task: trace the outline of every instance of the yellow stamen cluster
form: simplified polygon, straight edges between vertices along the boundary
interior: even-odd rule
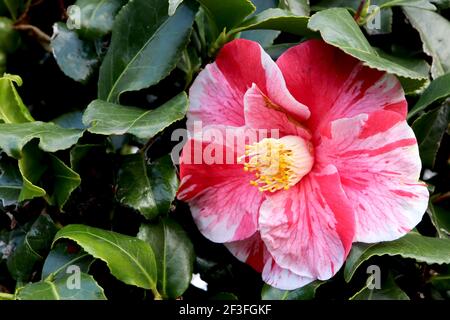
[[[250,184],[257,187],[262,192],[266,191],[273,192],[280,190],[287,190],[299,181],[295,168],[295,160],[293,156],[293,150],[289,149],[282,141],[277,139],[267,138],[251,145],[246,145],[245,155],[239,158],[242,162],[245,158],[244,171],[255,172],[256,179],[250,181]]]

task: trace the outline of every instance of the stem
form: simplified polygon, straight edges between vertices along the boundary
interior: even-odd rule
[[[15,295],[7,293],[4,293],[0,292],[0,300],[15,300]]]
[[[159,292],[158,292],[156,288],[152,289],[151,290],[154,296],[154,300],[157,301],[162,301],[163,299]]]
[[[359,20],[361,16],[361,14],[366,2],[366,0],[362,0],[354,16],[354,20],[356,21],[360,21]]]
[[[32,33],[45,50],[51,52],[50,44],[51,38],[51,37],[37,27],[32,25],[26,24],[20,24],[14,26],[14,29],[21,31],[27,31]]]

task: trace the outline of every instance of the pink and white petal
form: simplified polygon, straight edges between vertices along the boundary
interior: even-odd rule
[[[420,222],[427,207],[429,195],[425,184],[419,181],[421,165],[417,143],[413,132],[402,116],[395,112],[381,111],[369,115],[362,114],[353,118],[342,119],[332,122],[327,131],[322,137],[322,143],[316,149],[316,160],[322,163],[333,163],[338,169],[344,190],[354,207],[356,226],[356,232],[354,241],[367,242],[377,242],[394,240],[404,235],[412,229]]]
[[[247,238],[256,233],[259,208],[263,200],[263,194],[256,188],[249,183],[255,176],[243,170],[243,165],[236,162],[238,155],[237,151],[222,141],[212,142],[208,140],[204,141],[195,139],[190,139],[183,149],[180,166],[180,187],[177,195],[178,199],[188,202],[195,221],[200,231],[210,240],[216,242],[228,242]],[[235,136],[244,130],[240,128],[235,130]]]
[[[291,290],[299,288],[315,280],[297,275],[289,270],[282,268],[278,265],[276,263],[266,248],[264,243],[261,239],[259,233],[256,233],[248,239],[224,244],[234,256],[241,261],[250,265],[257,271],[262,273],[263,281],[274,287],[284,290]]]
[[[287,269],[280,267],[271,256],[266,262],[263,270],[262,275],[263,281],[272,286],[273,287],[283,290],[292,290],[300,288],[314,281],[315,279],[298,275]]]
[[[244,109],[246,126],[247,125],[252,128],[259,129],[277,130],[280,137],[288,135],[294,135],[299,136],[307,140],[311,140],[311,135],[307,129],[299,122],[284,112],[283,108],[277,105],[266,96],[262,92],[255,83],[253,85],[246,93],[244,97]]]
[[[201,121],[206,125],[219,124],[233,126],[244,126],[244,94],[254,83],[269,97],[276,103],[282,106],[300,120],[306,119],[310,114],[308,108],[297,101],[293,97],[288,91],[282,75],[276,64],[264,51],[258,43],[243,39],[239,39],[226,44],[219,53],[215,62],[207,66],[199,75],[190,89],[190,109],[188,113],[188,129],[190,129],[195,121]]]
[[[259,220],[259,225],[261,236],[268,250],[278,265],[305,278],[325,280],[330,278],[340,269],[350,249],[354,235],[354,223],[353,210],[341,186],[339,175],[335,167],[330,165],[321,169],[317,167],[297,184],[289,190],[268,195],[266,199],[261,206]]]
[[[226,243],[224,244],[227,248],[238,260],[247,264],[259,272],[263,271],[267,255],[265,245],[260,236],[258,232],[249,238],[244,240]]]
[[[351,117],[363,113],[368,113],[379,110],[391,110],[405,116],[407,111],[407,105],[402,88],[398,80],[393,76],[383,72],[363,66],[361,62],[336,48],[320,40],[308,40],[288,50],[278,59],[277,63],[283,73],[289,90],[298,101],[308,106],[312,114],[308,122],[309,129],[317,129],[333,120],[345,117]]]

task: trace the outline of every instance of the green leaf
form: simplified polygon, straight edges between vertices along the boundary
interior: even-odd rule
[[[83,123],[90,128],[87,130],[92,133],[104,135],[116,135],[131,134],[142,139],[150,139],[159,133],[164,129],[173,123],[184,118],[188,107],[188,100],[187,95],[183,92],[165,104],[154,110],[145,110],[133,107],[127,107],[98,100],[93,101],[87,108],[83,117]]]
[[[19,171],[22,176],[22,181],[19,194],[17,201],[22,201],[32,199],[38,197],[45,197],[49,204],[56,205],[61,209],[71,194],[80,184],[81,180],[78,174],[68,167],[58,158],[51,154],[47,154],[38,148],[35,142],[25,145],[22,151],[21,157],[18,162]],[[41,183],[41,179],[46,180]],[[45,175],[47,179],[43,179]]]
[[[272,287],[270,285],[266,284],[263,286],[261,294],[262,300],[312,300],[315,296],[316,290],[325,282],[317,280],[305,286],[298,289],[292,290],[283,290]]]
[[[68,275],[62,278],[55,279],[55,281],[45,280],[27,285],[21,288],[17,291],[16,298],[18,300],[106,300],[104,290],[100,287],[92,276],[84,273],[79,274],[80,278],[79,288],[68,286],[71,280],[74,275]]]
[[[24,104],[15,87],[15,85],[22,86],[22,80],[19,76],[15,76],[6,74],[0,77],[0,119],[5,123],[20,123],[29,122],[34,120],[26,106]]]
[[[393,62],[407,69],[415,72],[423,76],[424,79],[428,79],[428,76],[430,71],[430,67],[426,61],[419,59],[408,57],[396,55],[389,54],[377,48],[374,48],[381,57]],[[412,94],[421,89],[426,85],[426,81],[419,83],[417,81],[406,78],[399,77],[399,79],[406,94]]]
[[[422,74],[412,70],[380,56],[374,48],[373,49],[352,17],[346,9],[338,8],[334,8],[321,11],[313,15],[310,19],[308,26],[311,29],[320,32],[325,42],[337,47],[352,56],[362,61],[366,66],[397,75],[401,79],[409,80],[410,86],[413,85],[417,88],[421,88],[427,80],[427,77]]]
[[[413,123],[412,127],[418,141],[421,159],[424,166],[429,168],[433,168],[438,150],[441,144],[442,139],[449,126],[450,120],[450,101],[445,103],[440,107],[421,116]]]
[[[139,211],[147,219],[152,219],[162,214],[166,214],[169,210],[171,204],[175,197],[178,187],[178,179],[170,155],[157,160],[151,164],[147,164],[145,159],[142,153],[137,153],[125,157],[119,173],[118,180],[117,197],[120,202]]]
[[[437,231],[438,237],[445,239],[450,239],[450,211],[443,208],[430,202],[429,206],[427,211],[430,216],[431,220]]]
[[[431,70],[432,77],[436,78],[446,73],[450,72],[450,40],[449,36],[450,30],[450,22],[439,14],[431,11],[414,8],[408,8],[404,7],[403,10],[408,19],[416,30],[417,29],[420,35],[423,45],[423,49],[426,54],[430,55],[433,59]]]
[[[54,152],[67,149],[76,143],[82,135],[83,131],[71,129],[64,129],[52,123],[47,123],[36,121],[34,122],[15,124],[0,124],[0,148],[4,150],[9,156],[19,159],[21,158],[21,153],[24,146],[33,139],[40,139],[39,146],[43,151]]]
[[[114,276],[121,281],[127,284],[132,285],[151,290],[156,292],[157,272],[155,256],[151,247],[143,241],[136,238],[105,230],[82,225],[73,224],[65,227],[59,231],[56,235],[53,243],[61,239],[69,239],[74,241],[83,248],[86,252],[99,259],[105,262]]]
[[[94,43],[89,41],[80,39],[76,31],[72,30],[69,30],[65,24],[59,22],[54,25],[53,30],[53,36],[51,42],[52,51],[58,65],[64,74],[76,81],[83,83],[86,83],[93,74],[99,62],[99,58],[96,51]]]
[[[16,162],[2,154],[0,156],[0,200],[3,206],[9,206],[18,203],[19,196],[22,189],[23,181],[20,172],[17,167],[17,162]]]
[[[378,6],[382,9],[391,7],[396,6],[404,6],[420,8],[430,10],[434,10],[437,8],[427,0],[372,0],[371,3]],[[323,0],[312,6],[312,10],[322,10],[331,8],[336,7],[344,7],[354,12],[358,9],[361,0]]]
[[[272,30],[249,30],[247,31],[243,31],[240,36],[242,38],[258,42],[264,48],[273,44],[274,40],[280,35],[280,31]],[[267,9],[271,8],[275,8],[279,5],[277,0],[251,0],[256,7],[256,11],[249,17],[251,17]]]
[[[49,165],[47,161],[45,153],[37,147],[35,143],[30,143],[23,148],[21,158],[18,163],[19,168],[23,181],[23,186],[19,198],[19,202],[32,199],[38,197],[43,197],[47,194],[45,189],[39,186],[38,185],[41,178],[48,169]]]
[[[6,54],[2,51],[0,51],[0,74],[4,74],[6,71],[7,62],[7,58]]]
[[[90,39],[96,39],[104,36],[110,33],[113,28],[113,24],[117,13],[129,0],[77,0],[74,4],[80,8],[80,29],[76,31],[85,38]]]
[[[399,255],[404,258],[412,258],[419,262],[423,262],[429,264],[450,264],[450,239],[442,239],[427,237],[414,233],[409,233],[403,237],[394,241],[368,245],[366,244],[354,244],[345,265],[344,274],[345,280],[349,282],[357,269],[363,262],[374,256],[380,256],[387,255],[392,256]]]
[[[381,285],[381,289],[372,288],[374,289],[369,289],[368,285],[364,286],[360,291],[350,298],[350,300],[410,300],[407,294],[403,290],[398,287],[393,278],[392,275],[389,274],[387,278]],[[367,282],[370,283],[370,278]]]
[[[81,179],[79,175],[58,158],[50,154],[51,170],[50,175],[52,178],[52,192],[50,195],[48,200],[50,204],[56,205],[60,208],[62,208],[69,198],[71,194],[81,183]]]
[[[16,20],[18,16],[19,10],[24,1],[14,0],[3,0],[3,1],[9,12],[11,16],[14,20]]]
[[[164,298],[170,298],[174,299],[180,297],[186,290],[190,283],[193,272],[193,265],[195,257],[193,246],[189,238],[183,229],[175,222],[168,218],[160,219],[159,224],[142,224],[139,232],[138,238],[148,243],[154,249],[158,271],[158,290]]]
[[[66,113],[50,121],[61,127],[67,129],[74,129],[85,130],[86,128],[83,123],[82,120],[83,112],[79,111],[74,111],[72,112]]]
[[[81,163],[84,158],[88,155],[91,150],[98,148],[106,148],[102,145],[100,144],[77,144],[71,149],[70,154],[70,165],[72,169],[78,172],[81,170]]]
[[[198,0],[201,4],[207,13],[212,19],[215,23],[217,28],[217,33],[220,33],[224,30],[229,30],[240,23],[248,16],[254,12],[256,8],[251,1],[247,0],[229,0],[225,1],[209,0]]]
[[[28,230],[24,229],[18,231],[19,237],[17,237],[14,244],[15,248],[11,255],[8,257],[7,264],[8,269],[11,275],[15,280],[22,281],[28,281],[34,269],[36,263],[43,260],[43,257],[50,248],[52,240],[57,230],[50,216],[43,214],[41,214]]]
[[[296,15],[301,16],[309,16],[310,13],[309,0],[280,0],[280,8],[285,9],[290,11]]]
[[[71,246],[65,243],[57,243],[53,249],[51,250],[44,263],[41,278],[43,280],[50,280],[63,278],[67,276],[68,267],[73,266],[77,266],[81,272],[88,273],[90,267],[94,260],[91,255],[82,250],[77,251]]]
[[[195,7],[191,1],[184,1],[173,16],[168,17],[168,2],[157,0],[134,0],[125,5],[115,19],[111,43],[107,54],[101,66],[98,87],[98,95],[99,99],[110,102],[119,103],[119,97],[123,92],[140,90],[156,84],[170,73],[175,67],[181,55],[189,40],[196,11]]]
[[[235,33],[246,30],[263,29],[270,29],[282,31],[298,35],[311,35],[312,33],[307,27],[309,19],[308,17],[297,16],[290,12],[285,10],[276,8],[277,9],[268,9],[246,20],[230,32]]]
[[[430,105],[435,102],[450,96],[450,72],[433,80],[430,84],[425,90],[417,102],[411,110],[408,115],[408,119],[411,119],[415,115],[420,112],[424,110]]]
[[[18,32],[13,28],[13,21],[9,19],[4,17],[0,17],[0,51],[10,54],[14,52],[19,47],[20,43],[20,36]]]

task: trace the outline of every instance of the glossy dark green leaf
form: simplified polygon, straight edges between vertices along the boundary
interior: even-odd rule
[[[229,30],[240,23],[248,16],[256,10],[256,8],[250,0],[229,0],[225,1],[207,0],[199,0],[199,1],[209,16],[212,18],[216,25],[218,34],[224,30],[224,29]]]
[[[320,32],[325,42],[337,47],[352,56],[360,60],[369,67],[397,75],[401,79],[403,78],[408,80],[410,86],[414,85],[417,89],[421,88],[427,80],[427,76],[406,67],[388,59],[381,57],[376,50],[372,48],[353,18],[346,9],[340,8],[334,8],[321,11],[313,15],[308,23],[308,27],[313,30]]]
[[[34,120],[26,106],[24,104],[16,89],[15,85],[20,86],[22,85],[22,79],[18,76],[6,74],[0,77],[0,120],[6,123],[20,123],[29,122]]]
[[[433,60],[431,71],[433,78],[436,78],[450,72],[450,40],[449,36],[450,30],[450,22],[439,14],[432,11],[409,7],[404,7],[403,10],[408,19],[414,27],[419,33],[422,40],[424,52],[431,56]]]
[[[312,300],[315,296],[316,290],[325,282],[319,281],[315,281],[301,288],[294,290],[283,290],[272,287],[269,285],[265,284],[262,289],[261,296],[262,300]]]
[[[13,29],[13,21],[5,17],[0,17],[0,51],[7,53],[13,53],[17,49],[20,44],[20,36],[17,31]]]
[[[62,115],[52,120],[52,122],[61,127],[67,129],[77,129],[82,130],[86,129],[86,126],[82,123],[83,112],[79,111],[72,111],[74,112],[65,113]]]
[[[105,149],[105,146],[104,146],[100,144],[77,144],[71,149],[70,154],[70,166],[74,171],[79,172],[80,170],[81,163],[85,157],[87,157],[92,150],[99,148]]]
[[[0,200],[3,206],[7,206],[19,203],[18,202],[19,196],[22,189],[23,181],[20,172],[17,167],[17,161],[9,158],[5,154],[0,154]]]
[[[422,236],[416,233],[410,233],[397,240],[389,242],[383,242],[376,244],[369,245],[365,244],[354,244],[345,264],[344,275],[347,282],[350,281],[359,266],[365,261],[374,256],[381,256],[386,255],[393,256],[398,255],[404,258],[412,258],[419,262],[424,262],[430,264],[450,264],[450,239],[441,239]]]
[[[69,30],[64,23],[56,23],[53,28],[53,36],[51,42],[52,51],[56,61],[64,74],[76,81],[84,83],[92,76],[99,62],[99,57],[96,51],[94,43],[80,38],[75,30]]]
[[[196,11],[196,6],[189,0],[181,4],[173,16],[168,16],[168,1],[152,0],[134,0],[125,5],[116,18],[113,29],[111,44],[107,54],[101,66],[98,87],[98,95],[99,99],[110,102],[118,103],[120,94],[127,91],[135,91],[154,85],[167,76],[175,67],[181,55],[189,40]]]
[[[417,102],[411,110],[408,115],[408,119],[412,118],[416,114],[424,110],[430,105],[435,102],[450,96],[450,72],[432,81],[422,94]]]
[[[145,110],[133,107],[127,107],[98,100],[93,101],[86,110],[83,117],[83,123],[90,128],[87,130],[92,133],[106,135],[122,135],[128,133],[142,139],[149,139],[154,136],[173,123],[184,118],[188,107],[188,101],[186,93],[182,93],[155,110]]]
[[[54,239],[54,243],[61,239],[69,239],[74,241],[83,248],[86,252],[99,259],[105,262],[114,276],[118,279],[127,284],[132,285],[151,290],[156,294],[157,271],[155,257],[152,248],[145,242],[136,238],[105,230],[83,225],[69,225],[60,230],[56,235]]]
[[[261,29],[270,29],[282,31],[303,36],[313,34],[307,27],[309,19],[308,17],[297,16],[291,12],[281,9],[275,8],[277,9],[268,9],[246,20],[231,31],[234,32],[238,32],[246,30]]]
[[[7,60],[7,55],[2,51],[0,51],[0,74],[4,74],[6,72]]]
[[[77,0],[74,4],[80,8],[80,28],[76,31],[85,38],[90,39],[96,39],[106,35],[111,32],[116,14],[129,0]]]
[[[14,124],[0,124],[0,148],[10,156],[16,158],[21,158],[21,152],[24,146],[33,139],[39,139],[39,146],[43,151],[54,152],[67,149],[76,143],[82,135],[83,131],[71,129],[64,129],[52,123],[46,123],[38,121],[33,122]]]
[[[70,271],[69,267],[74,266],[78,267],[79,270],[84,273],[88,273],[90,267],[94,260],[91,255],[87,253],[83,250],[66,243],[57,243],[48,255],[44,263],[41,278],[43,280],[49,280],[65,278]]]
[[[280,0],[280,8],[282,8],[290,11],[296,15],[301,16],[309,16],[310,12],[309,0]]]
[[[430,216],[431,220],[437,231],[437,233],[440,238],[449,239],[450,237],[450,211],[436,204],[430,203],[427,211]]]
[[[397,6],[403,6],[420,8],[430,10],[435,10],[436,8],[430,1],[426,0],[372,0],[371,3],[378,6],[383,9],[392,7]],[[350,9],[354,12],[358,9],[361,0],[322,0],[313,6],[312,5],[313,10],[322,10],[331,8],[336,7],[344,7]]]
[[[50,248],[52,240],[57,230],[50,216],[43,214],[41,214],[28,230],[23,230],[21,237],[17,238],[14,250],[7,260],[7,266],[10,273],[13,278],[19,281],[28,281],[34,269],[36,263],[43,260],[46,253]]]
[[[381,283],[381,288],[379,289],[375,288],[371,289],[366,285],[358,292],[349,299],[352,300],[410,300],[407,294],[403,290],[398,287],[393,278],[390,274],[385,281]]]
[[[106,300],[103,288],[101,288],[92,276],[81,272],[79,282],[79,288],[69,286],[71,279],[75,275],[66,275],[65,277],[56,279],[52,281],[48,280],[45,280],[27,285],[19,289],[16,295],[16,300]]]
[[[14,20],[18,19],[19,11],[23,5],[24,7],[25,1],[15,0],[2,0],[7,9],[8,9],[9,13]]]
[[[50,160],[50,175],[52,178],[52,190],[50,194],[48,199],[49,203],[62,208],[69,198],[71,194],[81,183],[81,179],[79,175],[69,167],[65,163],[55,156],[50,154],[49,156]]]
[[[440,107],[421,116],[414,122],[412,127],[415,133],[419,146],[420,155],[422,162],[425,167],[432,168],[434,167],[436,156],[441,144],[442,139],[449,126],[450,120],[450,101],[445,103]]]
[[[280,31],[274,30],[249,30],[247,31],[243,31],[240,36],[242,38],[258,42],[264,48],[273,44],[274,40],[280,35]],[[274,8],[278,6],[278,0],[252,0],[252,3],[256,6],[256,10],[250,17],[255,15],[267,9]]]
[[[33,142],[25,146],[22,150],[21,157],[18,162],[19,169],[22,176],[23,182],[21,193],[20,191],[19,201],[30,200],[37,197],[43,197],[47,194],[45,189],[38,185],[40,180],[49,167],[49,164],[45,153],[37,147],[36,143]]]
[[[181,296],[189,286],[193,272],[193,265],[195,256],[192,243],[183,229],[175,222],[168,218],[160,219],[158,224],[142,224],[139,232],[138,238],[148,243],[154,249],[158,271],[158,290],[164,298],[177,298]]]
[[[137,153],[125,157],[119,173],[118,180],[117,197],[120,202],[137,210],[147,219],[152,219],[161,214],[166,214],[169,210],[171,204],[175,197],[178,187],[178,179],[170,156],[166,156],[159,159],[150,164],[147,163],[142,153]]]

